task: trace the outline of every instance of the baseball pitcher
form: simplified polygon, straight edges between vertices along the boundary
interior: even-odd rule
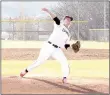
[[[52,33],[49,38],[44,44],[40,51],[39,55],[36,61],[32,64],[23,70],[20,74],[21,78],[22,77],[29,72],[34,68],[40,65],[45,61],[51,56],[57,60],[58,60],[61,65],[62,75],[63,75],[62,82],[65,83],[67,82],[67,78],[69,74],[69,67],[67,59],[64,54],[62,50],[63,49],[65,48],[67,50],[69,48],[71,48],[76,54],[79,50],[80,46],[80,42],[78,41],[75,43],[70,45],[69,42],[71,36],[69,30],[68,30],[70,26],[71,22],[73,19],[73,18],[69,16],[65,16],[61,22],[58,17],[47,9],[45,8],[44,8],[41,10],[49,14],[53,20],[54,22],[54,28]]]

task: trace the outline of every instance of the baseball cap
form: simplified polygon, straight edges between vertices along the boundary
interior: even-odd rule
[[[72,22],[73,18],[74,17],[71,17],[67,15],[67,16],[64,17],[64,20],[66,18],[70,18]]]

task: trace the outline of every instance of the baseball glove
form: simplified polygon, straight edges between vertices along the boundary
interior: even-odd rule
[[[75,53],[77,53],[79,51],[80,47],[80,41],[78,41],[70,46],[72,47],[72,48]]]

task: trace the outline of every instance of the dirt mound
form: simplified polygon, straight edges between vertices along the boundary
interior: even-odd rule
[[[68,83],[66,84],[64,84],[62,83],[60,78],[54,78],[38,77],[29,77],[21,78],[17,76],[11,76],[9,77],[2,77],[2,94],[80,94],[87,93],[85,94],[90,93],[88,94],[93,93],[91,94],[95,93],[99,93],[103,94],[105,93],[109,93],[109,84],[108,86],[109,80],[107,79],[96,79],[88,78],[90,79],[84,78],[80,78],[68,79]]]
[[[64,53],[68,60],[85,60],[100,59],[108,59],[109,57],[109,50],[107,49],[82,49],[77,53],[76,54],[71,51],[64,50]],[[37,59],[37,58],[39,54],[40,49],[29,49],[17,48],[19,49],[15,48],[17,49],[2,49],[2,59],[5,60],[33,60]],[[51,59],[53,58],[48,58]]]

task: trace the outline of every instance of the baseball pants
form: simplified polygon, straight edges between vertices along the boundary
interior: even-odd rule
[[[56,48],[53,46],[51,46],[53,45],[46,42],[41,49],[38,57],[36,61],[28,67],[27,68],[28,71],[30,71],[34,68],[44,63],[44,61],[46,61],[51,55],[54,59],[58,60],[61,65],[61,69],[62,71],[63,77],[67,77],[69,74],[69,67],[68,62],[62,50],[60,49],[62,48]]]

